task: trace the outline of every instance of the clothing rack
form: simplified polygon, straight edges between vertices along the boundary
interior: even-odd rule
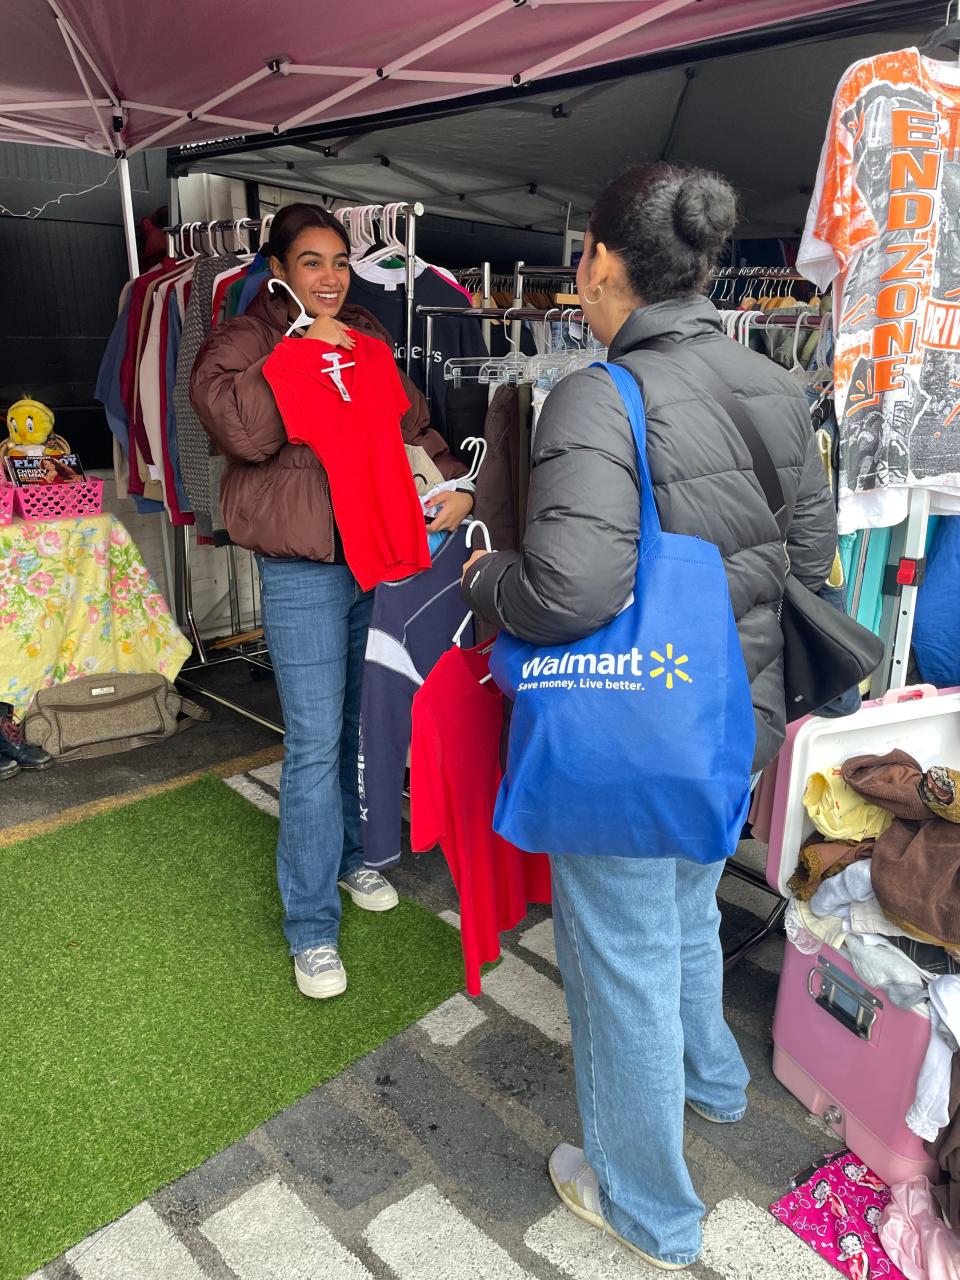
[[[795,281],[810,284],[808,280],[789,267],[767,266],[769,267],[741,267],[719,268],[710,273],[710,278],[714,280],[735,279],[762,279]]]
[[[485,260],[478,268],[468,268],[453,273],[456,279],[465,287],[468,281],[476,280],[479,285],[483,307],[488,308],[492,306],[493,300],[494,279],[490,262]],[[483,326],[483,338],[489,350],[492,338],[492,330],[490,322],[485,322]]]
[[[181,685],[283,736],[284,726],[210,690],[189,677],[195,672],[239,661],[249,664],[252,678],[260,679],[272,670],[260,623],[256,577],[250,556],[251,587],[253,602],[252,626],[245,626],[241,617],[237,547],[227,546],[228,595],[232,632],[209,646],[201,637],[194,607],[190,540],[187,526],[174,526],[173,587],[175,617],[193,643],[195,656],[177,680]],[[408,376],[412,367],[416,269],[416,223],[425,211],[421,202],[352,206],[333,211],[343,224],[354,249],[368,248],[371,242],[358,229],[389,228],[395,231],[398,218],[404,218],[404,238],[397,251],[403,253],[406,276],[406,369]],[[273,214],[260,219],[219,219],[181,223],[164,228],[170,257],[196,257],[223,252],[254,253],[253,237],[257,236],[259,247],[266,241]],[[232,249],[226,243],[230,232],[235,243]]]
[[[571,319],[584,313],[578,308],[563,308],[559,306],[550,309],[524,308],[502,308],[492,307],[470,308],[431,306],[419,305],[415,311],[425,318],[425,339],[424,343],[425,361],[428,368],[432,358],[434,321],[438,318],[448,317],[478,319],[484,323],[486,333],[492,321],[510,321],[511,325],[516,324],[516,331],[510,336],[516,347],[519,343],[519,325],[524,321],[541,321],[553,319]]]
[[[529,280],[550,281],[576,281],[577,268],[568,265],[548,266],[532,266],[519,259],[514,267],[513,301],[514,307],[521,308],[523,303],[524,282]],[[512,327],[511,338],[515,345],[519,343],[519,322]]]
[[[358,227],[364,223],[384,225],[399,218],[404,218],[404,241],[402,245],[406,275],[406,374],[410,375],[412,364],[416,269],[416,223],[425,211],[422,202],[380,205],[348,206],[334,211],[334,215],[343,223],[354,249],[369,247],[370,242],[358,236]],[[181,223],[164,228],[171,258],[177,256],[176,249],[180,248],[185,256],[199,256],[204,252],[203,237],[208,236],[211,254],[226,250],[225,237],[227,232],[232,232],[239,246],[242,232],[259,233],[261,246],[273,220],[273,214],[260,219],[225,219]],[[249,245],[241,246],[233,252],[254,252]],[[213,237],[219,233],[222,248],[217,249]],[[195,248],[194,234],[200,238],[200,249]],[[190,253],[186,252],[186,236],[190,238]]]

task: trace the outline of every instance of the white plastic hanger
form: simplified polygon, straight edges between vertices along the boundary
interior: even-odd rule
[[[492,553],[492,546],[488,528],[483,522],[474,520],[468,524],[465,535],[466,548],[469,553],[474,549],[472,545],[472,538],[474,531],[479,530],[482,534],[485,550]],[[469,611],[452,639],[452,644],[460,648],[463,635],[473,619],[473,612]],[[485,683],[492,677],[486,676],[479,683]]]
[[[300,313],[287,330],[284,336],[289,336],[296,328],[309,328],[313,322],[313,318],[308,315],[300,299],[288,284],[277,277],[271,277],[267,284],[268,290],[271,294],[276,286],[285,290],[298,306]]]
[[[329,373],[344,401],[350,403],[351,397],[341,377],[341,371],[346,368],[354,367],[356,361],[343,359],[338,351],[326,351],[322,357],[327,363],[322,372]],[[300,299],[286,282],[276,277],[271,277],[267,286],[269,292],[273,292],[275,286],[284,289],[296,303],[301,312],[286,331],[284,336],[288,337],[296,328],[308,328],[314,323],[314,318],[308,315]]]
[[[488,444],[482,437],[466,437],[462,442],[462,446],[469,449],[473,455],[473,460],[470,470],[464,479],[472,483],[477,479],[487,454]]]

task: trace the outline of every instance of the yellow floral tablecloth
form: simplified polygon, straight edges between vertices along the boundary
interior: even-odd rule
[[[37,690],[89,674],[158,672],[175,680],[192,647],[179,630],[125,526],[113,515],[103,515],[45,523],[29,523],[19,520],[0,528],[0,700],[13,704],[15,716],[22,716]]]

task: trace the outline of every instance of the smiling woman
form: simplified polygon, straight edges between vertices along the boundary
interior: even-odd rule
[[[371,314],[346,302],[350,281],[350,242],[339,220],[318,205],[299,203],[284,207],[273,221],[267,253],[272,274],[246,312],[214,330],[200,349],[191,378],[191,400],[204,427],[229,464],[221,481],[221,507],[230,540],[257,553],[265,633],[277,681],[286,732],[277,865],[285,932],[299,990],[321,999],[342,994],[348,981],[338,954],[341,908],[339,885],[360,908],[380,913],[397,905],[397,894],[382,876],[363,867],[358,769],[361,680],[372,605],[372,585],[414,572],[428,557],[424,519],[402,444],[422,448],[447,481],[464,476],[465,469],[432,429],[423,394],[397,369],[388,335]],[[455,529],[473,508],[470,492],[449,492],[431,529],[441,532]],[[286,337],[303,309],[313,323]],[[287,287],[272,294],[268,285],[278,280]]]
[[[268,247],[270,269],[274,277],[286,283],[300,301],[304,309],[315,321],[305,336],[347,349],[353,349],[354,341],[345,326],[335,318],[342,309],[350,283],[350,241],[343,226],[338,219],[316,206],[300,204],[286,207],[276,218]]]

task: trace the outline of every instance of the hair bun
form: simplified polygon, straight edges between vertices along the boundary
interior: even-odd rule
[[[704,172],[695,172],[684,178],[676,194],[673,211],[675,228],[679,237],[695,250],[713,255],[732,234],[736,223],[737,213],[735,192],[728,182],[718,175]]]

